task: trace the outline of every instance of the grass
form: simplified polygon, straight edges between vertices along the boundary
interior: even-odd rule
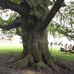
[[[59,49],[54,47],[55,48],[50,49],[51,55],[55,58],[59,58],[65,60],[69,60],[74,61],[74,53],[66,52],[60,52]]]
[[[0,54],[17,54],[22,52],[23,48],[21,44],[8,45],[7,44],[5,45],[1,44],[3,45],[0,45]]]
[[[0,45],[0,54],[18,54],[22,52],[23,48],[21,44],[16,44],[10,45],[4,44],[6,45],[2,44],[4,45]],[[53,47],[55,48],[50,49],[50,51],[53,57],[56,58],[61,58],[62,59],[74,61],[74,54],[73,53],[65,52],[60,52],[57,47]]]

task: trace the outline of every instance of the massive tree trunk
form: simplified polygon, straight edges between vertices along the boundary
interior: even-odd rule
[[[23,45],[23,57],[27,58],[24,60],[28,60],[27,65],[30,66],[36,66],[40,64],[42,68],[43,65],[50,65],[52,62],[52,58],[49,51],[48,45],[47,34],[47,30],[41,31],[42,30],[37,30],[33,28],[26,28],[25,30],[23,25],[22,29],[23,37],[22,35]]]
[[[51,66],[52,70],[53,68],[53,58],[52,58],[50,53],[49,50],[48,46],[47,33],[47,29],[43,30],[45,31],[40,30],[36,27],[33,28],[33,26],[29,26],[25,25],[28,23],[26,21],[24,22],[25,24],[21,26],[22,32],[23,47],[23,51],[20,57],[20,58],[17,59],[16,57],[15,61],[12,62],[13,67],[18,67],[19,69],[18,65],[19,66],[22,68],[26,67],[30,66],[28,67],[33,67],[39,69],[43,69],[44,68],[49,69],[47,68]],[[22,63],[24,64],[21,64]]]

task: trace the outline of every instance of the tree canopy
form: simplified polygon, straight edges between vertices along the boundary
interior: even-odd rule
[[[56,35],[56,33],[60,33],[57,35],[61,35],[61,34],[69,38],[70,39],[74,39],[73,36],[73,28],[74,22],[73,21],[74,17],[73,19],[74,14],[73,10],[74,12],[73,6],[74,8],[73,3],[73,1],[70,1],[72,2],[68,2],[70,3],[64,7],[61,8],[54,18],[56,19],[53,19],[51,23],[48,28],[49,31],[50,29],[50,33],[53,33],[51,34]]]
[[[58,31],[59,33],[60,35],[60,33],[70,38],[73,38],[73,36],[71,36],[72,34],[69,35],[68,33],[71,33],[71,29],[73,32],[73,22],[74,24],[73,19],[73,7],[72,9],[73,5],[73,2],[72,2],[67,6],[61,8],[63,8],[62,12],[64,10],[63,14],[61,11],[57,13],[58,14],[54,17],[59,17],[60,14],[60,19],[61,21],[60,22],[64,21],[66,23],[62,23],[58,24],[56,21],[55,23],[51,24],[49,25],[50,29],[52,27],[53,30],[52,31],[54,35],[56,33],[53,31]],[[26,0],[27,4],[31,9],[30,15],[35,16],[40,20],[43,21],[44,20],[47,21],[48,20],[48,23],[46,23],[47,25],[50,21],[49,22],[50,18],[49,20],[47,16],[47,19],[45,20],[45,19],[47,15],[52,15],[47,13],[49,13],[48,6],[54,5],[52,4],[56,1],[52,0],[54,1],[48,0],[44,0],[36,1],[38,0],[31,1],[33,0],[27,0],[27,2]],[[2,8],[3,9],[10,9],[16,11],[16,12],[20,10],[15,10],[15,6],[16,4],[18,8],[23,6],[20,5],[25,1],[23,0],[8,0],[5,2],[11,2],[9,4],[11,3],[12,5],[8,5],[8,7],[4,7],[3,4],[5,3],[2,4],[1,2]],[[11,18],[12,16],[12,14],[10,18],[9,17],[9,22],[7,21],[4,22],[8,22],[8,25],[11,20],[12,22],[10,23],[13,23],[13,18]],[[69,27],[65,27],[65,25],[68,25],[72,27],[67,28]],[[54,24],[54,25],[56,28],[56,30],[53,26],[53,25]],[[45,24],[44,28],[47,27]],[[42,24],[45,23],[44,21]],[[20,14],[19,11],[18,13]],[[15,15],[14,16],[16,19]],[[30,21],[32,22],[31,19]],[[13,28],[15,28],[14,26]],[[2,19],[1,20],[2,22]],[[64,26],[61,26],[62,25]]]
[[[52,2],[50,2],[50,0],[47,1],[47,0],[40,0],[40,1],[36,1],[36,0],[33,1],[32,0],[27,0],[26,2],[25,0],[14,0],[12,1],[12,0],[10,1],[10,0],[0,0],[0,5],[2,7],[2,9],[10,9],[13,10],[19,13],[19,14],[21,14],[21,16],[26,16],[27,14],[26,14],[26,7],[27,7],[27,9],[30,8],[29,12],[30,11],[30,13],[29,14],[30,16],[36,16],[36,20],[37,18],[40,19],[42,22],[44,19],[45,21],[48,20],[48,23],[46,23],[47,24],[50,22],[49,20],[51,20],[54,16],[56,13],[53,13],[53,12],[57,12],[58,10],[55,10],[55,9],[59,9],[62,2],[63,2],[63,0],[62,1],[61,0],[59,1],[59,0],[57,0],[57,2],[55,2],[55,4],[54,4],[53,9],[51,10],[51,12],[50,12],[51,14],[48,14],[49,10],[48,10],[48,5],[52,4]],[[46,17],[47,15],[50,15],[50,17],[52,17],[52,18]],[[23,5],[26,6],[23,8]],[[45,18],[48,18],[45,20]],[[25,11],[23,12],[23,10]],[[45,22],[43,22],[45,24]],[[20,2],[18,3],[18,2]],[[20,23],[20,24],[22,24]],[[27,16],[28,17],[28,16]],[[53,16],[53,17],[52,17]],[[42,19],[42,20],[41,19]],[[44,27],[45,27],[45,26]]]

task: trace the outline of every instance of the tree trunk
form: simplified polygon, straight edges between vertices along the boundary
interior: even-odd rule
[[[61,69],[65,68],[66,69],[67,68],[64,64],[60,63],[60,61],[57,62],[55,59],[54,61],[49,51],[48,45],[47,34],[47,30],[42,31],[40,30],[35,29],[37,28],[33,28],[29,27],[31,28],[27,27],[25,28],[23,24],[22,29],[22,35],[23,45],[23,49],[22,56],[19,57],[22,57],[17,59],[19,60],[17,60],[12,63],[13,68],[22,68],[29,67],[33,68],[31,67],[35,68],[39,70],[43,69],[49,71],[50,69],[51,68],[53,72],[56,72],[57,74],[57,70],[55,69],[57,69],[56,65],[59,67],[63,68]]]
[[[34,29],[29,29],[31,30],[26,29],[22,29],[23,33],[22,39],[23,41],[23,56],[26,57],[27,57],[28,61],[27,65],[30,66],[38,66],[43,68],[44,65],[44,67],[47,66],[51,65],[52,61],[53,63],[52,58],[49,51],[48,45],[47,34],[47,30],[46,30],[42,32],[43,31],[38,31]]]

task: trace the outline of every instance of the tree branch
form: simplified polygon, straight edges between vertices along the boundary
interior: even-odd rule
[[[16,20],[10,25],[1,25],[0,23],[0,28],[4,30],[7,30],[12,29],[18,27],[22,25],[21,19],[20,18],[16,18]]]
[[[10,9],[19,13],[20,14],[24,13],[23,12],[23,9],[21,5],[22,4],[18,4],[14,3],[9,0],[0,0],[0,6],[4,9]]]
[[[46,18],[42,24],[40,28],[42,30],[46,29],[53,18],[56,14],[58,10],[59,10],[62,5],[62,3],[65,1],[63,0],[57,0],[48,14]]]

